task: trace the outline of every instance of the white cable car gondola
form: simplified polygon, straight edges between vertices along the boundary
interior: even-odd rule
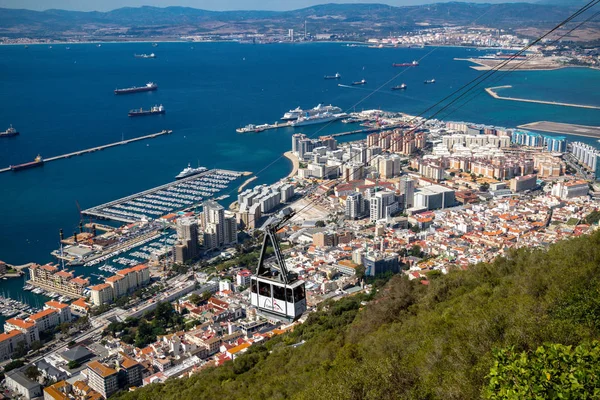
[[[292,217],[291,209],[284,209],[279,216],[280,220],[268,221],[265,225],[265,233],[256,274],[251,277],[251,304],[256,307],[260,313],[282,320],[290,321],[298,319],[306,310],[305,282],[298,279],[297,275],[288,271],[275,234],[279,227]],[[266,251],[269,239],[274,249],[274,261],[271,259],[266,263]]]

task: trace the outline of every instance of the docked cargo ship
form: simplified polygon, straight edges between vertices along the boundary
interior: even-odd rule
[[[419,62],[416,61],[416,60],[409,63],[392,63],[393,67],[414,67],[419,66]]]
[[[115,89],[114,92],[116,95],[127,94],[142,92],[153,91],[157,90],[158,87],[156,83],[150,82],[144,86],[138,87],[134,87],[119,89]]]
[[[296,121],[291,122],[291,126],[296,127],[317,124],[325,123],[341,119],[347,116],[345,113],[335,114],[328,112],[311,116],[306,116],[298,118]]]
[[[342,109],[336,106],[329,105],[325,106],[319,104],[313,108],[308,110],[304,110],[299,107],[293,110],[286,112],[281,119],[290,121],[295,120],[303,116],[312,116],[323,113],[327,112],[332,113],[337,113],[342,112]]]
[[[207,171],[207,168],[204,167],[192,168],[188,162],[188,166],[181,171],[175,178],[177,180],[181,179],[201,173]]]
[[[392,90],[403,90],[407,88],[407,85],[404,83],[400,84],[402,85],[395,86],[390,89]]]
[[[155,52],[150,54],[134,54],[134,57],[137,58],[156,58]]]
[[[19,133],[14,127],[13,129],[12,123],[9,128],[6,130],[2,132],[0,132],[0,137],[11,137],[19,135]]]
[[[340,79],[341,77],[342,76],[338,73],[334,74],[336,75],[328,76],[327,75],[323,78],[327,80],[336,79]]]
[[[12,171],[16,171],[33,168],[36,167],[41,166],[45,163],[44,162],[43,158],[39,155],[34,159],[34,161],[22,164],[15,165],[11,165],[10,168]]]
[[[130,110],[128,114],[129,117],[139,116],[143,116],[157,114],[163,114],[165,113],[165,109],[162,105],[158,106],[154,105],[151,109],[147,110],[143,110],[142,108],[138,109]]]

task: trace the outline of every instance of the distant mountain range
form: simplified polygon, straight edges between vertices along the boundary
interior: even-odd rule
[[[148,37],[240,33],[269,33],[286,32],[290,28],[302,32],[305,20],[311,33],[323,33],[340,34],[353,32],[362,35],[387,34],[401,32],[421,27],[449,25],[480,25],[498,28],[541,27],[554,25],[569,15],[574,1],[558,0],[546,0],[557,4],[525,3],[483,4],[452,2],[417,6],[396,7],[382,4],[326,4],[290,11],[277,12],[271,11],[212,11],[183,7],[172,7],[160,8],[147,6],[136,8],[126,7],[107,12],[85,12],[58,10],[36,11],[17,9],[0,9],[0,36],[48,38],[82,38]]]

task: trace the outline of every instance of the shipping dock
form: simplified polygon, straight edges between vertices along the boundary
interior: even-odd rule
[[[98,219],[112,220],[127,223],[143,221],[150,221],[172,213],[188,210],[192,210],[202,202],[211,199],[220,200],[229,196],[219,196],[219,193],[226,189],[236,180],[247,173],[218,169],[214,169],[145,191],[113,201],[82,211],[82,214]]]
[[[91,148],[80,150],[74,152],[56,156],[42,159],[44,164],[49,162],[81,155],[94,152],[103,150],[108,148],[126,144],[147,139],[154,138],[164,135],[172,133],[172,130],[163,130],[163,131],[156,133],[112,143]],[[6,168],[0,169],[0,173],[5,172],[12,171],[11,166]]]

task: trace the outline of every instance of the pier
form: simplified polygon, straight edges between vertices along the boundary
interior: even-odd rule
[[[487,88],[485,90],[488,94],[497,99],[514,101],[523,102],[543,104],[561,106],[581,108],[591,109],[595,109],[600,110],[600,106],[586,105],[559,102],[539,100],[528,99],[508,97],[501,96],[497,94],[496,90],[501,89],[512,88],[512,85],[505,85],[502,86]]]
[[[535,130],[545,132],[564,134],[596,138],[600,138],[600,127],[596,126],[577,125],[577,124],[562,123],[547,121],[539,121],[517,126],[518,128]]]
[[[219,169],[213,169],[138,193],[91,208],[82,211],[82,215],[86,215],[98,219],[112,220],[127,223],[156,219],[169,214],[184,210],[192,210],[201,202],[211,199],[221,200],[224,196],[216,197],[219,193],[227,188],[229,184],[241,177],[245,173]]]
[[[281,122],[277,121],[272,124],[252,125],[252,124],[245,127],[236,129],[236,133],[256,133],[261,132],[265,130],[277,129],[281,128],[292,127],[291,122]]]
[[[99,223],[86,223],[84,226],[89,229],[95,228],[100,231],[109,232],[110,232],[116,229],[115,227],[114,227]]]
[[[238,189],[238,193],[241,193],[247,185],[256,179],[257,179],[257,176],[255,176],[248,178]]]
[[[138,137],[125,140],[95,147],[77,151],[61,155],[51,157],[43,159],[44,163],[72,157],[72,156],[76,156],[103,150],[109,148],[143,140],[154,138],[164,135],[172,133],[172,130],[163,130],[163,131],[156,133]],[[10,167],[0,169],[0,173],[4,172],[11,171]]]

